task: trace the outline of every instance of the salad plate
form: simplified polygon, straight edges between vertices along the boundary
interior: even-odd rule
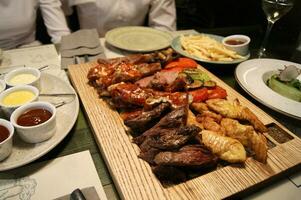
[[[287,61],[274,59],[253,59],[240,63],[235,70],[235,77],[240,86],[249,94],[258,101],[270,108],[278,112],[291,117],[301,120],[301,102],[296,101],[288,98],[279,94],[268,87],[267,84],[268,79],[273,75],[279,73],[279,70],[284,70],[285,66],[292,65],[296,66],[297,68],[301,69],[301,65],[299,64]]]
[[[75,91],[71,85],[65,81],[53,75],[46,73],[41,73],[41,89],[40,93],[44,94],[63,93],[73,93],[74,95],[65,97],[61,96],[40,96],[38,100],[50,102],[54,104],[59,104],[65,102],[63,106],[57,107],[57,114],[56,119],[57,121],[55,134],[48,140],[40,143],[32,144],[24,142],[15,134],[13,141],[13,147],[12,152],[9,157],[4,160],[0,162],[0,171],[3,171],[16,168],[22,166],[31,162],[39,158],[47,153],[60,143],[68,134],[75,123],[78,115],[79,109],[79,101],[77,95]]]

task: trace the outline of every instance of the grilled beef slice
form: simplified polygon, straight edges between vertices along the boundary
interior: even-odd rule
[[[179,148],[184,145],[191,139],[195,137],[200,130],[201,129],[195,126],[183,126],[179,128],[167,129],[156,129],[157,132],[158,130],[158,135],[150,136],[148,136],[140,146],[141,151],[139,155],[139,157],[151,164],[155,164],[154,161],[155,156],[160,152],[164,150],[174,150]]]
[[[162,116],[163,115],[169,110],[170,106],[170,104],[168,103],[161,103],[161,104],[157,106],[153,109],[149,111],[144,111],[140,114],[139,115],[134,117],[135,118],[129,118],[124,120],[124,124],[129,127],[131,128],[135,135],[139,134],[147,130],[153,126],[154,126],[155,122],[157,122]]]
[[[172,129],[175,129],[186,124],[187,115],[187,111],[186,107],[180,107],[171,112],[164,117],[154,126],[150,129],[146,131],[141,135],[133,139],[133,142],[139,145],[141,145],[146,138],[150,136],[154,136],[159,135],[161,134],[159,133],[166,132],[170,129],[172,132]]]
[[[215,165],[217,161],[217,157],[211,153],[211,152],[200,145],[189,145],[182,147],[179,151],[175,152],[161,152],[156,155],[154,159],[154,162],[158,165],[179,166],[197,166],[204,167],[211,166]]]
[[[190,139],[194,138],[201,129],[196,126],[193,125],[189,126],[182,126],[178,128],[166,129],[161,129],[164,131],[160,131],[160,135],[150,136],[149,136],[147,141],[150,146],[153,147],[164,150],[173,149],[179,148],[180,147],[187,143]]]

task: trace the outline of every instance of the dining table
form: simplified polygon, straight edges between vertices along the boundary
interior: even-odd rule
[[[90,125],[85,111],[82,105],[80,104],[79,113],[76,122],[71,130],[68,134],[58,145],[45,155],[34,161],[34,163],[51,160],[60,157],[87,150],[90,152],[99,177],[107,197],[107,199],[120,199],[120,196],[114,184],[113,178],[111,176],[109,170],[96,142],[93,134],[93,130]],[[300,121],[277,112],[262,104],[251,96],[243,89],[240,86],[235,78],[235,69],[238,64],[229,64],[225,65],[219,64],[211,64],[199,62],[200,64],[250,101],[283,125],[289,130],[300,137],[301,137],[301,130]],[[297,170],[272,181],[271,183],[251,192],[246,193],[242,193],[242,198],[251,199],[283,199],[285,193],[290,193],[294,195],[289,196],[297,199],[301,194],[301,172],[299,168]],[[131,52],[118,49],[106,43],[105,38],[100,38],[100,43],[104,49],[105,58],[111,58],[123,56],[130,54]],[[173,37],[184,33],[195,33],[195,30],[186,30],[182,31],[177,31],[173,33]],[[59,45],[56,46],[57,58],[50,58],[60,60],[60,54]],[[256,57],[256,55],[251,55],[250,59]],[[0,180],[1,178],[1,173],[10,173],[8,172],[0,172]],[[67,76],[69,72],[66,70]]]

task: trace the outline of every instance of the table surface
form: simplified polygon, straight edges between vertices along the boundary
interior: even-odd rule
[[[93,131],[90,127],[83,108],[81,106],[78,118],[75,125],[71,131],[63,141],[51,151],[36,161],[37,162],[48,160],[78,152],[86,150],[89,150],[91,154],[99,176],[103,185],[106,194],[109,199],[119,199],[119,197],[112,180],[103,158],[102,157],[93,136]],[[234,72],[236,65],[229,65],[225,66],[221,65],[216,65],[200,64],[203,66],[225,82],[248,99],[281,123],[291,131],[300,137],[301,137],[301,130],[300,121],[287,117],[272,110],[261,104],[254,99],[250,96],[239,86],[234,77]],[[122,51],[105,44],[104,39],[100,39],[101,44],[105,46],[105,55],[109,58],[124,55],[127,53]],[[275,182],[274,186],[280,188],[284,183],[289,182],[286,178]],[[257,198],[268,192],[263,189],[263,191],[251,196],[246,198]],[[177,32],[178,34],[183,32]],[[274,194],[278,194],[275,191]]]

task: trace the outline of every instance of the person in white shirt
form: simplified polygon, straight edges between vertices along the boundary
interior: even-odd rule
[[[67,25],[65,17],[61,9],[61,2],[58,0],[0,0],[0,11],[1,15],[0,20],[0,48],[7,49],[17,48],[23,45],[34,43],[38,43],[35,38],[36,26],[36,19],[37,11],[38,7],[40,7],[43,19],[47,29],[47,31],[50,36],[53,43],[57,43],[60,42],[62,36],[65,35],[70,34],[70,31]]]
[[[124,26],[130,26],[147,25],[154,28],[162,30],[172,31],[176,31],[176,15],[175,0],[94,0],[94,3],[80,4],[76,6],[79,20],[80,28],[87,29],[96,28],[100,37],[104,36],[106,32],[114,28]]]

